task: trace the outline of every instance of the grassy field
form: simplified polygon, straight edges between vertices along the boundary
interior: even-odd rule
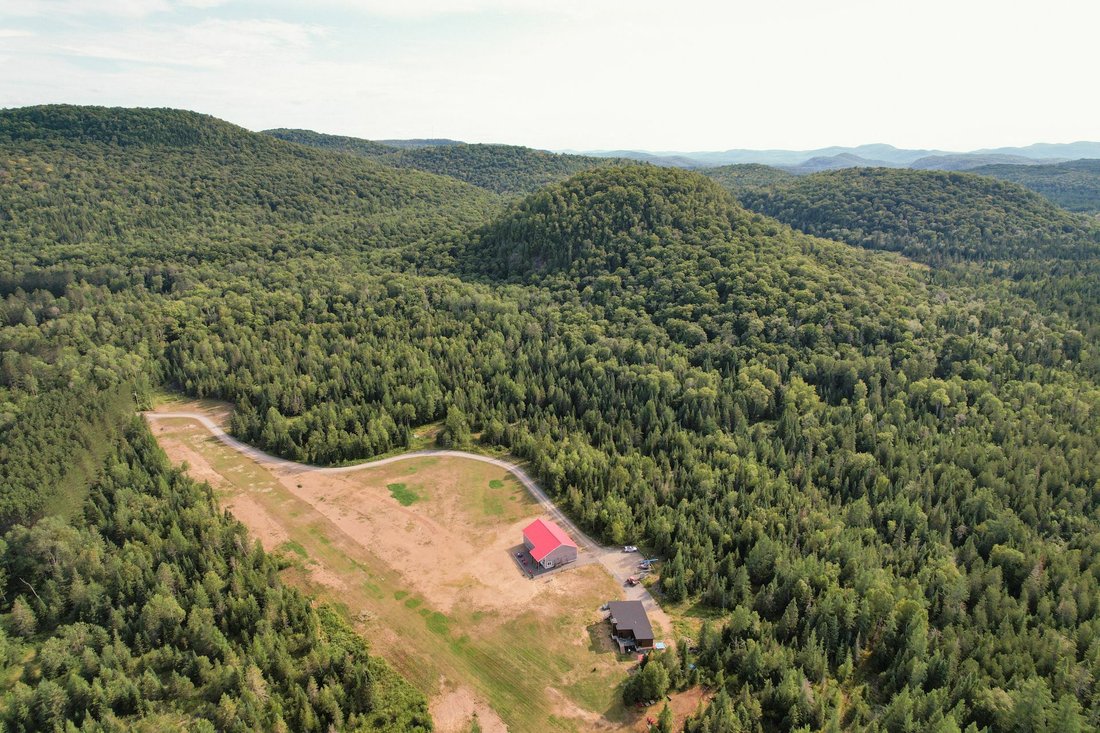
[[[614,654],[598,609],[607,600],[620,597],[621,590],[599,564],[580,566],[532,582],[521,575],[506,550],[520,541],[519,529],[541,509],[509,474],[494,466],[464,459],[439,457],[419,458],[347,474],[281,474],[261,466],[215,440],[193,420],[165,420],[153,428],[172,460],[187,463],[192,474],[211,483],[221,500],[267,548],[281,552],[289,561],[287,579],[335,606],[370,640],[373,649],[431,698],[439,730],[466,730],[475,711],[483,730],[539,731],[636,730],[638,715],[621,707],[618,688],[630,663]],[[164,409],[188,408],[178,402]]]

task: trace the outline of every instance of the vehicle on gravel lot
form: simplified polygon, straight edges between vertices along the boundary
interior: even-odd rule
[[[623,547],[623,553],[630,553],[637,552],[638,548],[632,545],[627,545]]]

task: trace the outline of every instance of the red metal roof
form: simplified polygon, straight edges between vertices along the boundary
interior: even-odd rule
[[[536,519],[523,530],[523,535],[533,546],[530,553],[536,562],[540,562],[549,554],[561,546],[577,547],[567,534],[558,526],[554,523],[543,519]]]

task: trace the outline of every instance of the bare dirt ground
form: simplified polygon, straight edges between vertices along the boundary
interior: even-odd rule
[[[524,577],[508,553],[525,524],[546,511],[510,473],[495,465],[449,456],[425,456],[351,472],[304,472],[280,465],[261,465],[217,441],[207,430],[192,419],[150,420],[154,434],[173,462],[187,462],[191,476],[211,482],[222,502],[266,547],[300,560],[297,570],[288,571],[311,591],[343,608],[377,651],[427,694],[439,731],[467,731],[474,714],[485,731],[633,730],[640,713],[621,709],[615,688],[625,675],[626,663],[588,633],[603,617],[597,609],[602,602],[623,597],[625,589],[599,564],[583,565],[533,581]],[[224,425],[228,412],[215,402],[198,405],[202,413]],[[656,627],[671,631],[667,616],[650,613]],[[637,562],[639,555],[624,555],[623,561]],[[178,403],[164,406],[163,411],[180,410]],[[190,412],[196,403],[183,403]]]
[[[660,701],[644,710],[630,730],[637,731],[648,731],[647,718],[657,719],[666,703],[668,704],[673,715],[674,723],[674,730],[681,728],[685,719],[699,710],[701,704],[708,703],[713,696],[711,692],[696,687],[685,691],[669,695],[669,699]]]
[[[508,727],[492,709],[482,701],[467,687],[453,690],[442,689],[432,700],[429,710],[438,733],[467,733],[470,729],[475,717],[484,733],[507,733]]]
[[[247,526],[254,537],[259,540],[266,551],[274,551],[289,539],[289,535],[283,526],[259,503],[247,494],[235,494],[222,501],[222,506],[230,511],[239,521]]]

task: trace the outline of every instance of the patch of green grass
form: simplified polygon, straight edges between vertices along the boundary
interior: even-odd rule
[[[414,609],[421,605],[422,600],[417,598],[410,598],[405,601],[404,605],[408,608]]]
[[[395,600],[401,600],[408,596],[408,591],[402,590],[394,591],[393,596]]]
[[[411,490],[403,483],[390,483],[387,487],[394,499],[404,506],[408,506],[418,501],[421,497],[415,492]]]
[[[429,630],[437,634],[445,636],[449,634],[449,619],[442,613],[435,611],[426,617],[426,622]]]
[[[293,553],[304,559],[308,558],[308,554],[304,547],[299,543],[293,540],[287,540],[277,547],[277,551]]]
[[[496,489],[500,489],[504,487],[504,482],[498,479],[494,479],[489,481],[490,488]]]

